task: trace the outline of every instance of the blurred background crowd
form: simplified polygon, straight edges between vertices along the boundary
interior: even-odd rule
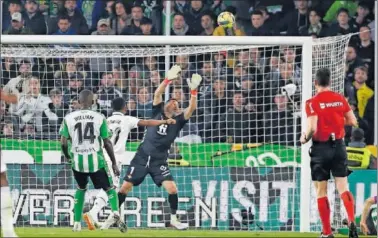
[[[3,0],[2,33],[11,35],[24,34],[79,35],[171,35],[233,36],[310,36],[317,38],[355,33],[347,49],[345,71],[345,94],[357,116],[367,144],[373,144],[374,138],[374,61],[374,1],[296,0],[241,0],[237,1],[207,0],[188,1],[184,0],[171,1],[171,12],[168,16],[166,10],[167,0]],[[297,144],[301,130],[299,109],[301,81],[301,47],[281,46],[217,52],[198,55],[178,55],[170,58],[171,64],[179,64],[183,70],[181,78],[172,84],[169,96],[178,100],[183,109],[187,106],[189,97],[186,79],[193,73],[200,73],[204,79],[199,91],[198,108],[194,116],[181,133],[177,141],[188,143],[222,142],[239,143],[259,143],[269,142],[286,145]],[[127,114],[147,119],[151,114],[153,92],[164,78],[164,57],[104,58],[73,58],[2,58],[1,84],[4,91],[16,96],[11,104],[1,103],[1,137],[56,139],[60,123],[66,114],[79,108],[77,94],[84,88],[91,88],[96,95],[96,102],[94,109],[111,116],[111,100],[117,97],[124,97],[127,101]],[[237,19],[233,29],[217,26],[217,16],[224,11],[232,12]],[[130,140],[137,141],[142,138],[143,128],[139,128],[132,133]],[[165,29],[166,18],[172,19],[170,29]],[[351,135],[348,128],[347,139]]]

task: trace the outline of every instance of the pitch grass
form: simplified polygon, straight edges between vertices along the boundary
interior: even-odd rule
[[[19,237],[90,237],[103,237],[107,238],[112,237],[231,237],[273,237],[277,238],[282,237],[319,237],[319,233],[310,233],[288,232],[273,232],[241,231],[224,231],[202,230],[194,230],[180,231],[169,229],[129,229],[127,233],[121,233],[118,229],[113,229],[104,231],[98,230],[94,231],[90,231],[85,228],[80,232],[72,232],[71,228],[28,228],[17,228],[16,231]],[[336,235],[336,237],[347,237],[342,235]]]

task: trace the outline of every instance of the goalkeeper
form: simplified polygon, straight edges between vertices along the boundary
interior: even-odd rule
[[[197,74],[193,74],[191,79],[187,79],[191,92],[191,96],[189,106],[182,112],[177,101],[172,99],[164,104],[162,100],[162,95],[169,84],[180,76],[181,70],[179,66],[175,65],[169,70],[167,78],[161,83],[155,92],[153,103],[152,119],[159,120],[164,120],[173,119],[177,122],[174,124],[164,124],[157,126],[147,127],[143,140],[129,166],[126,174],[124,178],[124,182],[118,194],[119,202],[120,207],[125,200],[126,196],[131,190],[133,186],[137,186],[143,182],[147,174],[151,176],[154,182],[158,187],[163,186],[168,193],[168,200],[171,210],[170,225],[177,229],[181,230],[188,229],[187,225],[180,222],[176,214],[178,207],[178,196],[177,187],[167,163],[168,151],[180,131],[187,122],[197,107],[197,89],[202,80],[201,76]],[[108,229],[113,223],[111,214],[102,228]]]

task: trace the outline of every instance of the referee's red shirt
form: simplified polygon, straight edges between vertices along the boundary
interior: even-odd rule
[[[317,94],[313,97],[306,101],[306,113],[308,117],[316,115],[318,116],[317,129],[313,136],[313,140],[321,142],[327,141],[332,133],[336,133],[335,134],[336,139],[340,139],[344,138],[345,134],[344,125],[345,127],[345,122],[344,115],[351,110],[349,104],[343,95],[330,91],[325,91]]]

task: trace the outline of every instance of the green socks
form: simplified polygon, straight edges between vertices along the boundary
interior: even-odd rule
[[[84,205],[84,201],[85,195],[86,190],[83,190],[77,189],[75,194],[74,215],[74,221],[76,222],[80,222],[81,220]]]
[[[110,207],[111,205],[111,209],[113,212],[117,212],[119,211],[118,204],[119,206],[118,198],[117,194],[114,188],[113,188],[109,190],[108,189],[107,194],[109,199]]]

